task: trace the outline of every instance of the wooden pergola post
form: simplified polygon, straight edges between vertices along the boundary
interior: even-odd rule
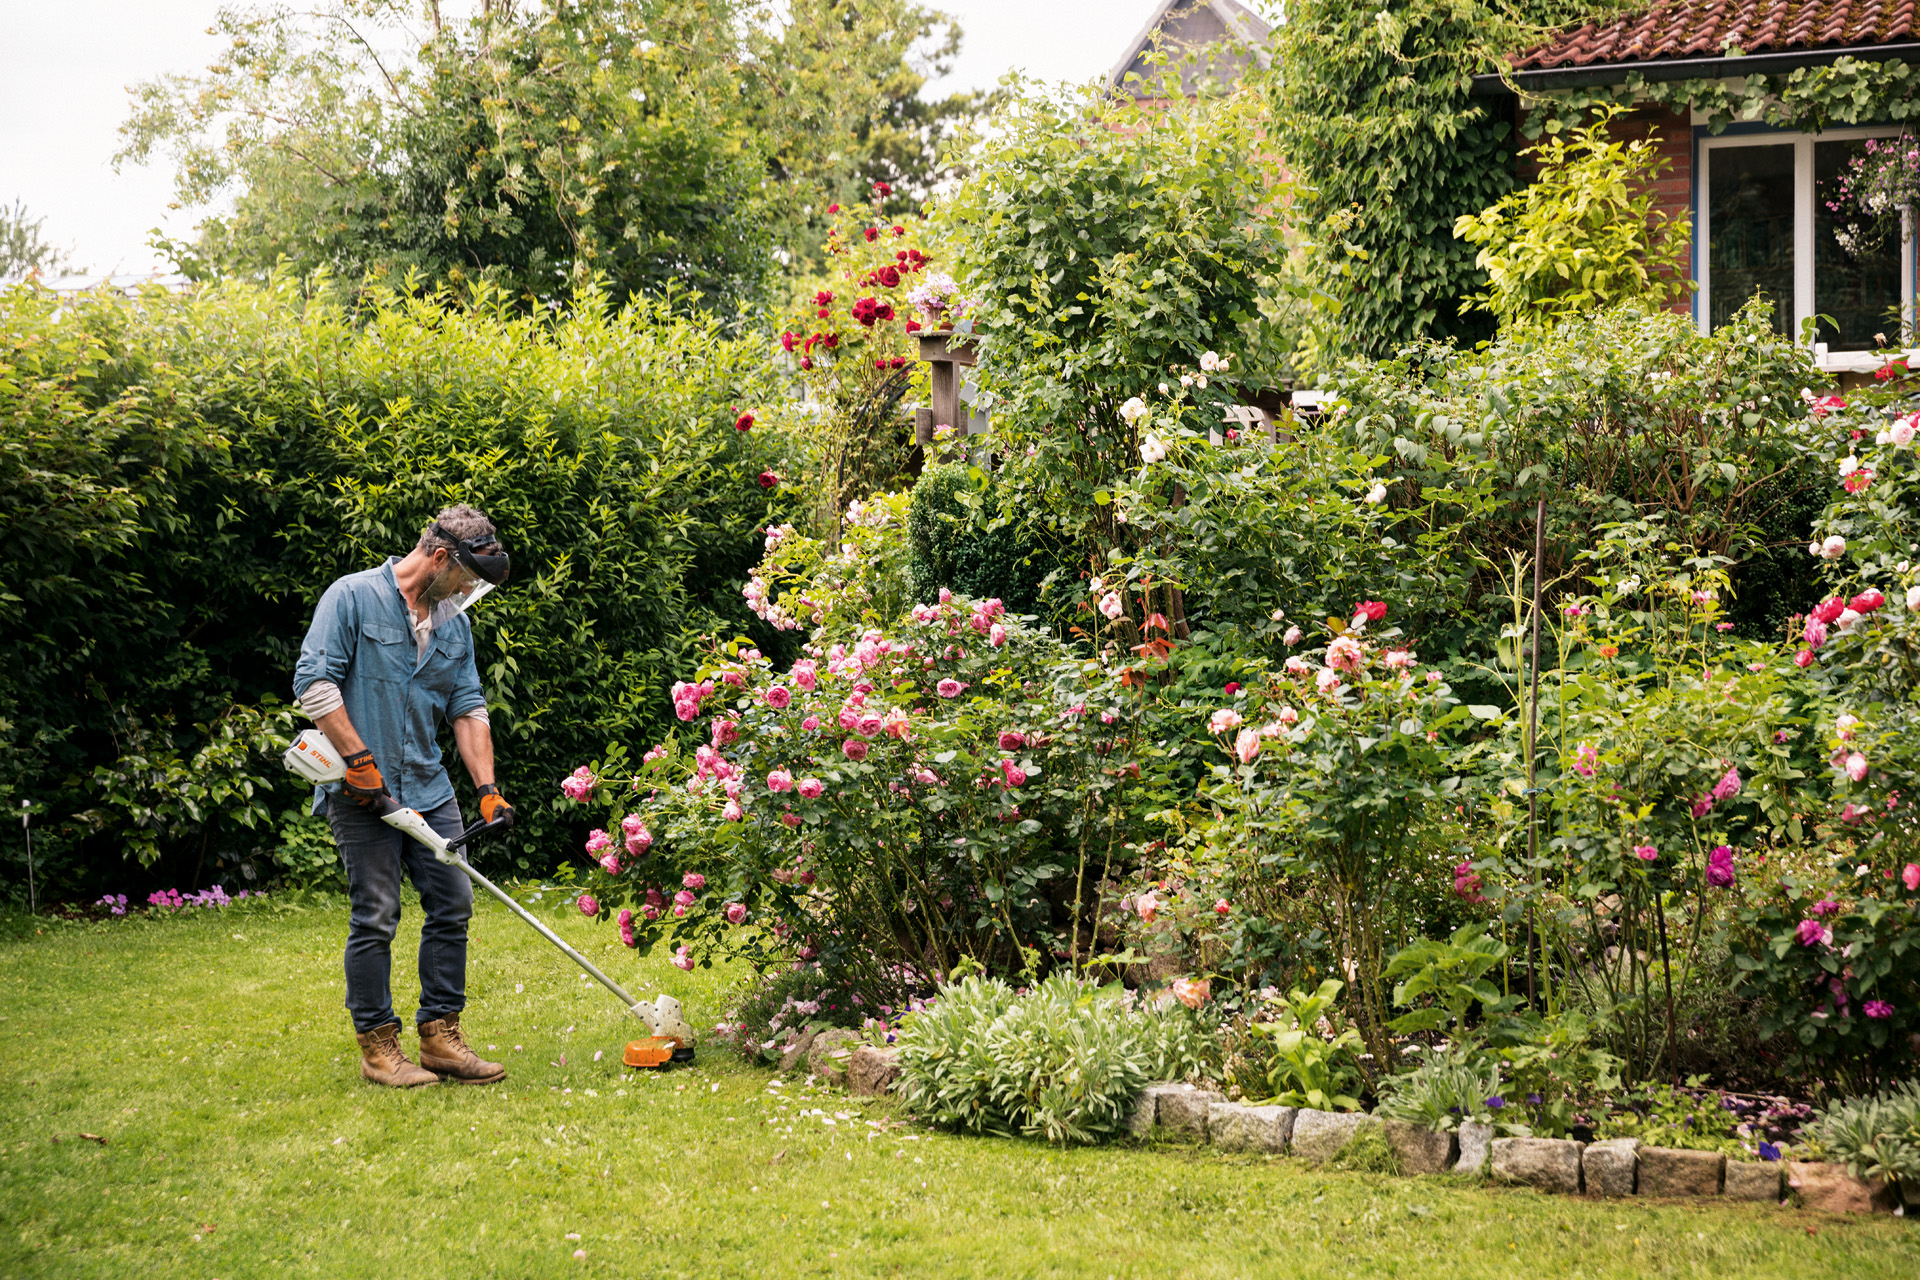
[[[976,345],[972,337],[941,333],[920,335],[919,358],[930,365],[932,406],[916,411],[915,441],[930,457],[934,452],[934,429],[942,424],[953,427],[958,443],[950,442],[938,452],[940,462],[964,456],[968,431],[967,411],[960,399],[960,368],[977,365]]]

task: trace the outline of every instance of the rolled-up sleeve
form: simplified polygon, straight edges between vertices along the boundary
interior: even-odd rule
[[[448,699],[446,717],[449,722],[477,713],[484,723],[486,719],[486,702],[474,655],[475,647],[468,629],[465,660],[460,669],[455,686]]]
[[[316,607],[312,622],[304,638],[294,672],[293,692],[297,700],[315,683],[324,681],[339,686],[344,682],[353,662],[357,612],[352,594],[341,582],[336,582],[325,591]]]

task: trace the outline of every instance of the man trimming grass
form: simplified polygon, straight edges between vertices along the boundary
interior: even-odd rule
[[[506,578],[509,560],[490,519],[464,503],[443,510],[406,556],[334,581],[319,601],[294,672],[294,693],[300,705],[341,754],[347,777],[317,790],[313,810],[327,817],[347,874],[351,911],[344,959],[346,1002],[360,1044],[362,1076],[381,1084],[407,1088],[446,1079],[485,1084],[504,1079],[504,1066],[480,1059],[467,1043],[459,1021],[466,1002],[466,951],[473,890],[465,875],[435,859],[424,846],[377,818],[369,806],[382,795],[415,809],[443,836],[456,836],[465,826],[436,740],[441,723],[449,723],[488,822],[513,813],[495,784],[490,729],[465,609]],[[398,924],[402,871],[419,891],[423,915],[419,959],[419,1064],[404,1055],[390,992],[391,944]]]

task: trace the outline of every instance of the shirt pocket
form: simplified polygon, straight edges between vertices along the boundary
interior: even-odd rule
[[[356,656],[354,675],[358,678],[397,684],[405,680],[411,668],[412,648],[408,634],[400,628],[376,622],[362,623],[361,636],[372,645]]]

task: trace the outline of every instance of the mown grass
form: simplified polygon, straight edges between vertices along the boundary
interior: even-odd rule
[[[904,1128],[890,1108],[788,1084],[708,1048],[696,1066],[665,1076],[623,1074],[617,1052],[636,1024],[503,909],[482,904],[474,926],[467,1025],[510,1066],[505,1085],[388,1091],[362,1083],[340,995],[344,909],[243,909],[81,926],[0,920],[0,1276],[214,1277],[431,1275],[525,1277],[877,1275],[1066,1277],[1417,1276],[1920,1276],[1920,1229],[1904,1219],[1851,1220],[1770,1206],[1587,1201],[1484,1186],[1468,1180],[1324,1173],[1287,1158],[1229,1157],[1174,1146],[1057,1150],[1036,1143],[958,1138]],[[557,926],[623,977],[681,997],[698,1026],[717,1015],[727,976],[638,961],[577,914]],[[396,1005],[410,1021],[411,957],[396,957]]]

